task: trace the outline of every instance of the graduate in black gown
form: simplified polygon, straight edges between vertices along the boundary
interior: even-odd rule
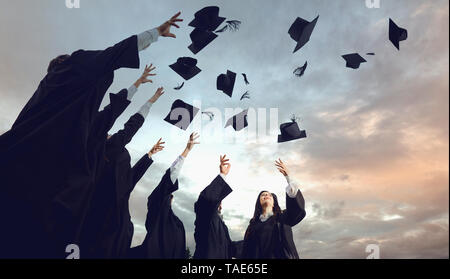
[[[0,235],[0,258],[25,257],[56,257],[65,249],[55,242],[58,238],[56,233],[64,224],[54,222],[52,208],[55,196],[69,188],[78,188],[82,185],[92,187],[95,174],[95,168],[90,160],[96,147],[89,145],[90,133],[101,102],[114,77],[114,71],[120,68],[139,68],[139,51],[145,49],[160,36],[175,37],[170,31],[171,26],[177,27],[179,13],[159,27],[128,38],[109,48],[99,51],[78,50],[70,55],[61,55],[50,62],[47,73],[9,131],[0,136],[0,175],[2,182],[0,189],[0,217],[2,228]],[[74,196],[72,201],[83,200]]]
[[[173,195],[172,193],[178,190],[178,177],[185,159],[196,144],[199,137],[198,133],[192,133],[184,151],[177,158],[166,172],[158,185],[149,196],[147,205],[148,211],[145,224],[147,232],[146,236],[142,244],[131,249],[129,257],[134,258],[161,259],[181,259],[186,258],[186,239],[184,226],[182,222],[174,213],[172,209]]]
[[[201,192],[197,201],[194,206],[196,215],[194,236],[196,244],[194,259],[230,259],[237,256],[241,242],[233,242],[230,237],[228,229],[221,214],[222,209],[221,204],[222,200],[232,192],[232,190],[225,180],[226,176],[229,172],[231,165],[225,155],[220,157],[220,174]]]
[[[96,174],[95,181],[98,181],[98,177],[102,174],[102,171],[105,166],[105,156],[107,137],[107,133],[112,127],[117,119],[128,106],[141,84],[152,82],[148,77],[156,75],[151,73],[155,68],[151,66],[146,66],[144,72],[136,82],[127,89],[122,89],[118,94],[110,94],[110,104],[106,106],[103,110],[97,113],[93,121],[92,130],[89,136],[88,145],[92,151],[89,160],[94,173]],[[83,223],[88,212],[90,203],[95,203],[91,199],[97,184],[92,187],[87,187],[81,184],[76,187],[68,188],[57,195],[53,202],[52,210],[53,214],[52,218],[54,222],[64,224],[64,226],[60,226],[56,228],[54,234],[62,244],[67,243],[79,244],[79,239]],[[78,197],[78,199],[73,199],[73,197]]]
[[[153,162],[152,156],[164,148],[161,138],[147,154],[143,155],[141,159],[133,166],[131,166],[131,157],[125,146],[130,142],[143,124],[151,107],[164,92],[161,86],[153,96],[141,108],[138,113],[134,114],[125,124],[124,129],[107,138],[104,156],[104,166],[97,180],[96,185],[82,229],[81,245],[84,249],[84,258],[124,258],[131,245],[133,230],[128,204],[129,198],[135,186]]]
[[[292,227],[298,224],[306,216],[304,199],[301,192],[298,188],[298,184],[293,181],[289,178],[287,166],[280,160],[275,162],[278,169],[286,178],[288,182],[286,190],[286,210],[282,211],[278,204],[278,200],[276,195],[267,191],[263,191],[259,194],[256,202],[254,215],[246,231],[244,240],[243,249],[241,257],[247,259],[298,259],[299,257],[293,239]]]

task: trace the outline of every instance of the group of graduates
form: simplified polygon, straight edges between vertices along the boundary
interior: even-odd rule
[[[147,48],[160,37],[176,37],[170,30],[172,26],[179,28],[177,22],[181,21],[178,13],[158,27],[130,37],[104,50],[93,51],[79,50],[69,55],[60,55],[50,62],[47,73],[9,131],[0,136],[0,219],[2,223],[0,231],[0,258],[65,258],[67,245],[75,244],[79,247],[81,258],[152,258],[173,259],[186,257],[186,241],[183,223],[174,213],[171,206],[174,192],[178,189],[178,177],[185,158],[198,142],[199,134],[191,134],[185,149],[163,175],[160,182],[148,198],[145,227],[148,232],[142,244],[132,248],[133,226],[129,210],[129,200],[131,192],[153,162],[152,156],[165,148],[161,138],[135,165],[131,165],[131,157],[125,146],[129,143],[142,125],[151,107],[165,91],[161,88],[126,122],[123,129],[112,135],[108,134],[115,121],[127,107],[140,86],[151,81],[153,66],[146,66],[143,74],[132,86],[115,94],[109,94],[110,103],[99,112],[100,103],[114,79],[114,71],[120,68],[139,68],[139,52]],[[221,214],[221,201],[233,191],[225,180],[230,168],[229,160],[225,155],[220,157],[220,173],[200,194],[194,206],[196,216],[194,237],[196,242],[194,258],[206,259],[255,258],[299,258],[293,239],[292,228],[305,217],[304,199],[296,183],[290,179],[285,164],[280,160],[276,161],[276,167],[287,178],[286,199],[287,210],[280,209],[276,195],[267,191],[262,191],[257,198],[254,215],[249,224],[243,241],[232,241]]]

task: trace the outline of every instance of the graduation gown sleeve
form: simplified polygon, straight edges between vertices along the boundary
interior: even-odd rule
[[[299,189],[295,197],[296,198],[291,198],[286,193],[286,210],[283,211],[280,217],[281,222],[292,227],[296,225],[301,222],[306,215],[304,198],[300,190]]]
[[[219,206],[222,200],[232,192],[232,190],[219,174],[201,193],[195,205],[195,209],[197,214],[203,215],[207,216],[217,212]]]
[[[115,157],[122,152],[125,145],[129,143],[133,137],[142,126],[144,122],[144,117],[138,113],[136,113],[125,123],[124,128],[113,135],[111,137],[107,142],[107,148],[106,155],[111,161]]]
[[[109,93],[110,103],[104,107],[102,111],[98,112],[94,119],[91,130],[90,137],[97,138],[106,141],[106,136],[107,132],[111,129],[117,119],[123,112],[128,106],[131,102],[127,98],[127,89],[122,89],[119,93],[115,94]]]
[[[148,153],[141,157],[141,158],[131,169],[130,175],[131,177],[131,187],[128,192],[128,194],[131,194],[135,186],[143,176],[147,170],[151,165],[154,161],[150,158],[149,158]]]

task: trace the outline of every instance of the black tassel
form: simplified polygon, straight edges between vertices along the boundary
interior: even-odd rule
[[[221,33],[226,31],[229,30],[233,32],[238,31],[240,27],[241,21],[237,20],[229,20],[231,21],[226,21],[226,25],[220,29],[214,32],[219,33]]]
[[[250,99],[250,95],[248,91],[247,91],[241,96],[240,100],[246,99],[244,98]]]
[[[207,111],[201,113],[206,115],[210,118],[211,122],[213,120],[215,115],[214,114],[214,113]]]
[[[184,81],[182,84],[176,87],[174,87],[174,90],[180,90],[184,85]]]
[[[303,76],[304,73],[307,67],[307,60],[304,65],[295,69],[294,72],[293,72],[295,76],[299,77]]]
[[[245,73],[242,73],[242,74],[244,78],[245,84],[248,85],[249,83],[249,82]]]

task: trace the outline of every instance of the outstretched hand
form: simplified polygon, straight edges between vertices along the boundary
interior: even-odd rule
[[[151,63],[150,66],[146,65],[143,73],[140,77],[135,83],[136,88],[137,88],[142,84],[148,83],[148,82],[152,83],[153,81],[150,79],[149,78],[150,76],[154,76],[157,74],[151,73],[155,68]]]
[[[165,92],[164,93],[164,89],[163,87],[159,87],[155,93],[149,100],[149,102],[153,104],[154,103],[158,100],[160,96],[162,96]]]
[[[176,35],[170,32],[171,25],[175,27],[178,28],[180,27],[174,22],[180,22],[184,20],[177,17],[180,16],[181,12],[179,12],[176,14],[167,21],[157,28],[158,31],[160,36],[176,38]]]
[[[279,161],[275,161],[275,164],[278,170],[281,173],[285,176],[288,176],[289,174],[289,172],[283,161],[280,159],[277,160]]]
[[[188,154],[193,148],[196,144],[200,144],[200,142],[196,141],[200,136],[195,132],[194,132],[190,135],[189,140],[183,153],[182,154],[183,157],[187,157]]]
[[[163,150],[164,148],[163,144],[165,144],[165,142],[162,142],[162,138],[161,137],[158,141],[152,148],[148,153],[149,158],[150,158],[155,154]]]
[[[228,164],[229,159],[226,159],[226,155],[222,155],[224,156],[220,156],[220,173],[225,175],[229,175],[228,174],[231,166],[229,162]]]

